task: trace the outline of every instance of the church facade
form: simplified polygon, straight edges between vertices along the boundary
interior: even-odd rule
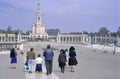
[[[110,36],[109,37],[107,36],[108,37],[96,36],[96,35],[91,38],[92,37],[88,34],[85,34],[81,32],[82,33],[62,33],[57,29],[52,29],[46,30],[46,28],[44,24],[42,24],[41,17],[41,13],[40,4],[39,2],[37,6],[36,19],[36,24],[35,22],[32,26],[32,32],[28,35],[22,35],[22,40],[25,41],[25,40],[32,41],[42,41],[40,40],[45,41],[52,41],[60,43],[69,43],[84,44],[92,44],[90,43],[96,44],[111,43],[115,42],[114,41],[114,38]]]
[[[45,25],[42,23],[41,16],[40,3],[38,3],[36,15],[36,23],[32,24],[32,33],[30,33],[29,38],[29,39],[34,40],[47,40],[48,36],[47,32],[46,31]]]
[[[43,25],[41,18],[42,18],[41,15],[40,3],[39,2],[37,6],[36,17],[36,22],[32,24],[32,31],[27,35],[23,35],[19,33],[17,34],[0,33],[0,47],[3,48],[11,48],[15,47],[19,48],[22,43],[22,42],[27,41],[45,41],[50,42],[65,43],[79,44],[83,44],[87,45],[88,44],[114,44],[115,41],[120,44],[118,40],[119,39],[120,39],[118,36],[115,40],[115,38],[111,36],[95,36],[97,35],[92,36],[88,34],[82,33],[83,32],[79,33],[61,33],[59,29],[47,29],[47,31],[44,23]]]
[[[35,34],[44,34],[42,35],[46,34],[45,30],[45,26],[46,25],[42,24],[41,17],[40,4],[38,3],[37,9],[36,22],[36,23],[32,25],[32,33]]]

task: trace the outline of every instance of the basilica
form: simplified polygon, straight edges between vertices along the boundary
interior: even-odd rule
[[[39,2],[37,6],[36,22],[36,23],[32,25],[32,33],[31,33],[28,35],[22,35],[22,40],[35,41],[52,41],[62,43],[69,43],[84,44],[90,44],[91,42],[96,44],[99,43],[113,43],[114,40],[113,37],[109,36],[103,37],[93,36],[91,40],[91,35],[87,34],[80,32],[82,33],[61,33],[59,29],[50,29],[46,30],[46,28],[44,24],[42,24],[41,17],[42,19],[41,15],[40,4]]]
[[[46,29],[45,24],[43,24],[41,18],[42,20],[41,13],[40,4],[39,2],[37,6],[36,17],[36,22],[32,24],[32,30],[29,34],[25,35],[22,35],[20,32],[16,34],[15,33],[11,34],[10,32],[10,34],[6,33],[8,34],[4,33],[0,33],[0,47],[3,48],[8,49],[6,48],[11,48],[15,47],[19,48],[22,43],[23,42],[28,41],[33,42],[31,41],[35,41],[44,42],[42,41],[50,42],[65,43],[80,44],[85,44],[83,45],[92,44],[105,44],[109,43],[110,44],[114,43],[114,41],[118,41],[119,43],[118,39],[119,41],[119,37],[115,38],[111,36],[98,36],[96,35],[92,36],[88,34],[82,32],[80,33],[61,33],[59,29]]]
[[[30,35],[31,38],[38,38],[38,40],[42,38],[43,40],[44,38],[44,40],[48,38],[48,34],[46,33],[46,29],[44,24],[42,23],[41,18],[40,4],[38,3],[37,9],[36,22],[36,23],[32,25],[32,33]]]

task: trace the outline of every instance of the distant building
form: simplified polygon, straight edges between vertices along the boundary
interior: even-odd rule
[[[70,43],[83,44],[88,44],[90,42],[90,38],[87,34],[79,33],[66,33],[62,34],[58,34],[57,38],[57,42],[64,43]]]
[[[56,36],[60,33],[61,33],[59,29],[47,29],[47,32],[48,36]]]
[[[48,36],[47,32],[46,31],[45,25],[43,23],[42,25],[41,17],[40,4],[39,2],[37,8],[36,22],[36,23],[32,25],[32,33],[30,33],[29,38],[31,40],[47,40]]]
[[[84,44],[103,44],[112,43],[114,42],[114,38],[110,36],[98,36],[96,35],[92,36],[92,39],[91,37],[88,33],[84,33],[80,32],[82,33],[77,32],[67,33],[61,33],[59,29],[46,29],[44,24],[42,24],[41,17],[40,6],[39,2],[37,8],[36,23],[32,25],[32,33],[31,33],[28,35],[22,35],[22,40],[27,41],[49,41],[63,43],[69,43]]]
[[[57,43],[57,38],[58,34],[60,34],[61,33],[59,29],[47,29],[48,39],[48,41],[56,41]]]
[[[7,49],[16,48],[20,48],[21,44],[22,44],[21,35],[20,33],[15,33],[17,34],[13,33],[9,34],[11,33],[7,34],[9,33],[0,33],[0,49],[9,50]]]
[[[21,43],[24,41],[49,41],[61,43],[67,43],[82,44],[86,44],[84,45],[91,44],[114,44],[115,39],[117,43],[117,45],[119,45],[120,47],[120,38],[116,37],[118,38],[116,39],[113,37],[109,35],[110,36],[101,36],[95,35],[91,36],[90,34],[82,32],[81,33],[77,32],[67,33],[60,33],[62,32],[58,29],[46,29],[45,25],[43,23],[42,25],[41,17],[40,4],[38,3],[37,9],[36,20],[36,24],[35,22],[32,26],[32,31],[29,33],[25,35],[20,34],[20,31],[19,33],[15,33],[9,34],[11,33],[7,34],[9,33],[0,33],[0,48],[9,49],[15,47],[20,48]]]
[[[110,44],[114,43],[114,37],[110,35],[106,36],[100,36],[94,35],[91,39],[93,40],[91,40],[93,44]]]

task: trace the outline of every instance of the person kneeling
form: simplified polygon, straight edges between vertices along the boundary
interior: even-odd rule
[[[35,60],[36,65],[36,69],[35,72],[38,73],[42,73],[42,63],[43,59],[42,59],[40,54],[38,54],[38,56]]]

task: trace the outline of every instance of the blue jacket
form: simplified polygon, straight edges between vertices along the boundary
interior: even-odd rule
[[[43,53],[44,58],[45,56],[45,60],[53,60],[54,53],[53,52],[51,49],[46,49]]]
[[[13,57],[15,57],[15,49],[13,47],[10,52],[10,58]]]

